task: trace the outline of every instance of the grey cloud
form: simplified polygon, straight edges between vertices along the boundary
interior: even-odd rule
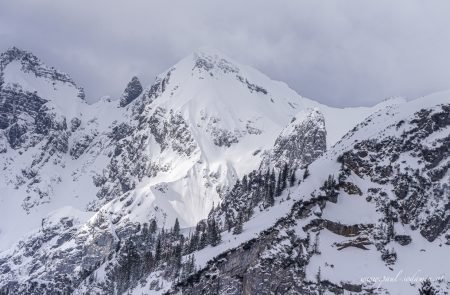
[[[333,1],[262,1],[258,0],[238,1],[181,1],[113,1],[107,0],[49,1],[16,0],[12,1],[0,1],[0,50],[15,45],[32,51],[46,62],[71,74],[78,83],[85,88],[91,101],[103,95],[118,96],[133,75],[138,75],[145,85],[151,83],[155,75],[163,71],[197,48],[206,45],[217,48],[240,62],[254,66],[274,79],[285,81],[300,94],[331,105],[370,105],[390,96],[417,97],[431,92],[450,88],[450,20],[448,16],[450,1],[401,0],[395,1]]]

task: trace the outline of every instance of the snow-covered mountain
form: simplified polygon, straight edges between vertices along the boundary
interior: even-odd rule
[[[157,246],[166,243],[164,255],[171,256],[174,245],[185,245],[173,231],[160,231],[171,227],[178,220],[182,229],[195,226],[199,239],[209,237],[203,246],[181,251],[194,254],[198,266],[206,266],[205,261],[240,244],[264,230],[275,230],[274,223],[278,218],[293,219],[300,202],[310,202],[329,174],[339,174],[336,158],[346,151],[361,149],[378,152],[365,166],[364,176],[354,172],[341,177],[370,177],[367,166],[374,166],[374,173],[380,173],[374,162],[389,163],[402,160],[392,159],[388,144],[380,151],[368,144],[361,148],[352,145],[371,136],[383,136],[402,120],[406,126],[414,126],[412,119],[426,101],[429,108],[446,101],[446,95],[407,103],[402,99],[392,99],[370,108],[332,108],[300,96],[283,83],[274,81],[251,67],[242,65],[213,49],[201,49],[185,58],[157,77],[152,85],[144,88],[134,76],[118,99],[106,97],[93,104],[84,102],[84,93],[69,76],[45,65],[30,53],[13,48],[0,56],[0,294],[56,294],[60,292],[85,294],[130,291],[137,283],[137,277],[144,279],[142,290],[134,288],[135,294],[162,292],[179,280],[172,264],[152,264]],[[436,196],[427,207],[439,210],[421,209],[401,221],[413,225],[431,242],[443,234],[447,222],[445,187],[433,187],[426,192],[442,189],[444,202]],[[362,206],[355,218],[363,218],[356,223],[380,223],[378,216],[362,210],[385,202],[381,194],[368,201],[350,201],[337,207],[336,218],[344,218],[346,207]],[[396,186],[409,181],[408,175],[397,178],[382,174],[386,179],[376,185],[348,182],[339,188],[348,194],[357,191],[365,196],[383,185]],[[439,142],[448,130],[445,119],[441,126],[424,129],[423,134],[437,134],[430,144],[440,143],[443,155],[433,161],[448,160],[448,142]],[[243,233],[235,236],[223,232],[222,242],[217,245],[209,235],[243,223]],[[436,172],[436,183],[446,184],[445,168]],[[293,179],[301,178],[306,166],[312,175],[298,185]],[[328,221],[316,221],[319,233],[322,229]],[[423,224],[433,225],[440,220],[437,230]],[[322,212],[324,201],[313,212]],[[149,262],[133,264],[130,259]],[[410,190],[402,188],[404,199]],[[343,287],[329,277],[334,286]],[[393,169],[392,176],[401,173]],[[316,260],[308,256],[308,263]],[[319,260],[311,268],[321,265]],[[430,152],[425,160],[434,156]],[[119,276],[125,271],[127,277]]]
[[[280,82],[275,82],[253,69],[238,64],[214,51],[200,51],[187,57],[158,77],[154,84],[142,91],[138,78],[133,78],[120,101],[104,99],[91,106],[83,101],[83,93],[68,76],[46,66],[30,53],[13,48],[2,55],[2,137],[2,183],[4,209],[3,216],[20,214],[23,222],[20,227],[3,225],[1,229],[3,249],[22,235],[39,226],[45,215],[64,206],[72,206],[77,210],[96,209],[127,192],[132,192],[133,198],[140,199],[148,213],[147,207],[158,207],[161,214],[165,213],[171,225],[178,216],[183,226],[191,226],[206,216],[213,204],[220,201],[219,194],[239,177],[257,167],[265,150],[270,149],[279,133],[297,114],[311,107],[319,107],[327,120],[329,145],[333,143],[356,123],[372,112],[375,108],[332,109],[300,96]],[[117,108],[125,102],[129,102],[127,108]],[[117,211],[122,211],[121,204],[116,204]],[[142,216],[145,221],[152,216]]]

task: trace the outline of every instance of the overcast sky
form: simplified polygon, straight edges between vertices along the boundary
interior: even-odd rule
[[[388,0],[365,1],[361,0],[264,1],[260,0],[222,1],[207,0],[151,1],[74,0],[70,1],[0,0],[0,51],[14,45],[33,52],[48,64],[70,74],[79,85],[85,88],[88,98],[92,100],[104,95],[118,96],[133,75],[138,75],[144,84],[150,84],[155,76],[201,46],[214,47],[242,63],[252,65],[274,79],[285,81],[300,94],[334,106],[370,105],[391,96],[417,97],[432,92],[450,88],[450,1]]]

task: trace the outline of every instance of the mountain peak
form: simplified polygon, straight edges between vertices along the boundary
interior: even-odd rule
[[[296,126],[302,122],[307,121],[324,121],[324,117],[322,113],[320,111],[318,107],[312,107],[301,111],[294,117],[293,116],[292,121],[291,123],[295,122]]]
[[[120,101],[120,106],[123,107],[127,106],[130,103],[135,99],[143,92],[143,88],[139,79],[135,76],[133,76],[129,83],[128,83]]]
[[[14,46],[9,48],[4,52],[0,55],[0,70],[4,70],[8,64],[15,60],[19,61],[23,64],[24,63],[34,64],[36,65],[41,64],[41,63],[37,57],[30,52],[20,49]]]
[[[238,65],[230,58],[218,50],[213,48],[207,47],[201,47],[192,54],[194,64],[193,71],[197,70],[200,73],[204,72],[215,73],[221,72],[226,73],[238,73],[239,69]]]
[[[204,46],[199,48],[193,52],[194,60],[198,60],[205,59],[212,62],[217,63],[219,63],[225,61],[232,64],[237,64],[233,59],[221,51],[217,49],[212,47],[208,47]]]
[[[9,47],[6,51],[1,54],[2,56],[5,55],[10,55],[17,56],[22,55],[27,53],[27,51],[21,49],[15,46],[11,46],[13,47]]]
[[[76,88],[78,92],[77,96],[84,100],[85,96],[84,91],[81,87],[78,87],[69,75],[63,72],[58,71],[53,67],[48,66],[32,53],[14,46],[8,49],[0,55],[0,80],[7,80],[3,82],[13,82],[20,85],[28,87],[31,81],[24,82],[29,78],[19,77],[30,73],[37,78],[42,78],[46,80],[50,83],[61,82]]]

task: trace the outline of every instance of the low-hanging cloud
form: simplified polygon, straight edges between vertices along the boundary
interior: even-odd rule
[[[82,0],[74,1],[28,0],[0,1],[0,51],[14,45],[32,51],[47,63],[67,72],[85,89],[91,102],[103,95],[119,95],[132,75],[138,75],[145,84],[151,83],[155,75],[165,70],[189,53],[202,46],[216,47],[236,60],[256,67],[274,79],[285,81],[300,94],[334,106],[370,105],[390,96],[416,97],[432,92],[450,88],[450,1],[397,0],[393,1],[330,0],[324,1],[267,1],[255,0],[207,1],[195,0],[153,1],[145,0],[123,1],[100,0],[92,1]]]

